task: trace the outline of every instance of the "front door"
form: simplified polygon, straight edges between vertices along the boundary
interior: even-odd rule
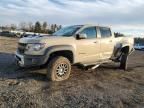
[[[100,42],[98,38],[97,40],[97,32],[96,27],[86,27],[88,28],[84,28],[79,34],[85,34],[87,35],[87,39],[81,39],[76,41],[77,49],[77,53],[79,62],[84,63],[94,63],[100,59]]]

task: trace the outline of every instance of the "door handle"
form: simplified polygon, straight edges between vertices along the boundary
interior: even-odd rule
[[[98,43],[96,40],[94,43]]]
[[[111,39],[109,42],[113,42]]]

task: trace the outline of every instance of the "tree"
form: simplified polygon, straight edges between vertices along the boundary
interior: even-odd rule
[[[57,28],[57,24],[54,24],[54,32],[57,31],[58,27]]]
[[[34,32],[34,26],[32,22],[29,22],[28,25],[28,31],[33,32]]]
[[[51,27],[51,31],[54,32],[58,30],[58,28],[57,24],[52,24]]]
[[[59,25],[58,28],[59,31],[62,27],[62,25]]]
[[[15,24],[11,24],[10,27],[11,30],[16,30],[16,28],[17,28]]]
[[[39,21],[38,21],[35,23],[35,27],[34,32],[37,33],[41,33],[41,25]]]
[[[55,25],[51,24],[51,31],[54,32],[54,26]]]
[[[43,32],[46,33],[47,26],[47,22],[44,22],[42,26]]]
[[[19,25],[20,29],[24,31],[26,31],[26,23],[25,22],[21,22]]]

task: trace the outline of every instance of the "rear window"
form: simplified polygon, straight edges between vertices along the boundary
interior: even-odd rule
[[[100,29],[101,37],[104,38],[111,37],[112,35],[110,28],[102,27],[100,27]]]

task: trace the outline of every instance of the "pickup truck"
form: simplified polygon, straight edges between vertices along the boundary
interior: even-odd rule
[[[131,37],[118,37],[116,38],[109,27],[105,27],[93,25],[75,25],[71,26],[65,27],[61,29],[49,36],[43,36],[29,37],[23,38],[19,40],[18,47],[15,55],[16,63],[21,67],[28,67],[45,65],[47,69],[47,76],[49,80],[54,81],[60,81],[68,79],[71,71],[71,65],[81,65],[85,67],[92,66],[93,69],[97,68],[101,64],[113,61],[114,62],[119,62],[120,64],[120,69],[122,69],[126,70],[127,68],[127,63],[128,57],[134,50],[133,46],[134,44],[134,39]]]

